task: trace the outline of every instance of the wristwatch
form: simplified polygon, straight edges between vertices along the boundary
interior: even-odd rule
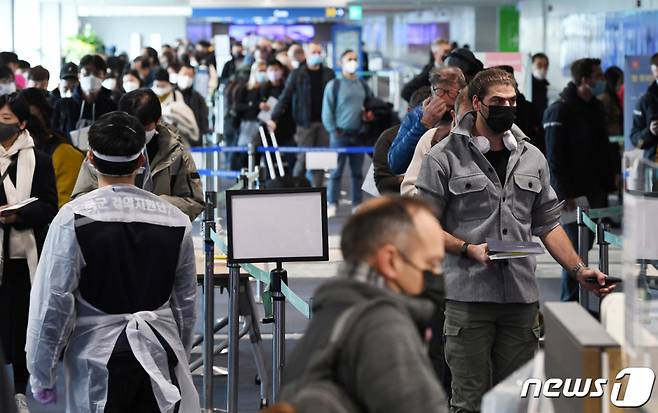
[[[571,269],[571,273],[575,276],[577,276],[578,272],[582,269],[587,267],[581,260],[576,266]]]
[[[473,244],[468,242],[464,242],[460,248],[460,255],[464,258],[468,258],[468,247]]]

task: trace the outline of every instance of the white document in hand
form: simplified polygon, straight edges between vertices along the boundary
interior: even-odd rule
[[[266,104],[271,108],[267,111],[263,111],[265,110],[260,111],[257,117],[259,120],[265,123],[271,120],[271,118],[272,112],[278,101],[279,100],[271,96],[267,99]]]

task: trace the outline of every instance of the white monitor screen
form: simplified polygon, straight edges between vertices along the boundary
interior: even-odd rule
[[[326,205],[326,189],[265,190],[253,191],[227,191],[228,257],[231,262],[283,262],[328,260],[328,243]]]

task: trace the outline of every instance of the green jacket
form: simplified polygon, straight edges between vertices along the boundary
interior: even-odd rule
[[[193,221],[204,209],[204,197],[200,177],[190,153],[185,148],[180,138],[164,125],[158,124],[156,129],[159,142],[159,149],[154,159],[150,162],[151,176],[153,187],[152,193],[161,197],[177,207]],[[92,191],[98,187],[98,182],[95,170],[86,159],[81,168],[73,191],[72,198],[79,196]]]

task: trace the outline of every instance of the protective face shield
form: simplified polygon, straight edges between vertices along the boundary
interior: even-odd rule
[[[0,123],[0,142],[4,142],[10,139],[16,135],[21,131],[19,124],[10,124]]]
[[[6,83],[0,83],[0,95],[5,95],[10,94],[16,92],[16,86],[14,82],[10,82]]]
[[[127,93],[138,89],[139,87],[139,83],[135,81],[125,81],[127,82],[123,82],[123,87],[124,89]]]
[[[358,61],[354,60],[349,60],[344,64],[343,69],[346,73],[355,74],[358,68]]]
[[[484,118],[487,125],[493,132],[501,133],[509,130],[516,119],[516,107],[512,106],[489,106],[482,103],[481,105],[488,108],[488,116]]]
[[[82,90],[85,94],[92,94],[97,92],[101,89],[103,81],[98,77],[91,75],[83,76],[80,80],[80,86]]]
[[[110,90],[114,90],[116,86],[116,82],[117,83],[115,78],[107,78],[102,82],[102,86],[107,89]]]
[[[178,87],[182,90],[186,90],[190,88],[194,83],[194,78],[193,78],[189,76],[180,76],[177,83]]]

